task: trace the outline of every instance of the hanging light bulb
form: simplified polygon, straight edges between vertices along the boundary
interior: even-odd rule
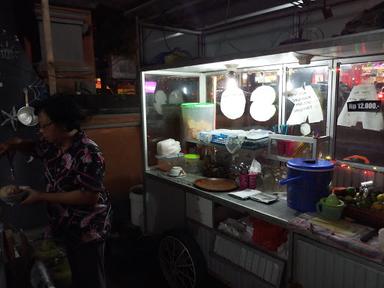
[[[226,84],[226,90],[234,90],[238,88],[237,80],[234,78],[231,77],[235,77],[234,76],[230,76],[231,78],[228,78]]]
[[[246,102],[245,96],[243,91],[238,87],[238,83],[236,77],[236,73],[235,73],[237,65],[227,65],[228,73],[227,72],[226,88],[221,96],[220,107],[223,114],[228,118],[233,120],[240,118],[244,114]]]

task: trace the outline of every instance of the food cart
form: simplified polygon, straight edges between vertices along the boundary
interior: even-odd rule
[[[303,213],[287,205],[284,187],[277,182],[286,177],[285,163],[292,158],[331,159],[334,166],[332,186],[359,187],[362,182],[372,180],[377,189],[383,189],[384,156],[383,151],[382,75],[384,67],[383,30],[368,32],[282,46],[270,50],[213,62],[193,62],[183,66],[144,68],[141,73],[144,157],[145,161],[145,230],[149,233],[164,233],[159,245],[159,260],[165,276],[171,287],[198,287],[206,270],[232,287],[285,287],[290,284],[300,287],[384,287],[383,253],[377,242],[359,242],[360,237],[372,232],[371,228],[351,222],[324,222],[314,213]],[[211,178],[233,178],[241,187],[239,167],[251,164],[254,159],[262,165],[262,172],[257,176],[256,189],[278,196],[279,200],[270,204],[235,198],[226,188],[216,191],[216,186],[206,188],[196,185],[196,180]],[[200,170],[196,173],[169,175],[169,167],[185,165],[186,158],[179,154],[168,157],[159,157],[158,142],[167,139],[174,139],[180,143],[183,153],[200,155]],[[266,136],[259,136],[266,131],[273,131]]]

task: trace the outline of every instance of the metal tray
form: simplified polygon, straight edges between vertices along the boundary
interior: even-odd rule
[[[236,182],[233,180],[225,178],[204,178],[200,179],[197,179],[194,183],[195,186],[200,189],[212,192],[226,192],[235,190],[237,187]]]

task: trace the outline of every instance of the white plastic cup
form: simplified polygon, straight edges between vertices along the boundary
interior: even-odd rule
[[[170,170],[168,174],[169,174],[169,176],[177,177],[180,176],[184,175],[185,173],[182,167],[178,166],[173,166]]]

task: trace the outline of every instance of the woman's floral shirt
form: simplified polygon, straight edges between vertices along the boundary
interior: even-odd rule
[[[71,147],[63,153],[54,145],[45,141],[38,141],[36,147],[36,153],[38,157],[42,159],[45,168],[46,188],[46,192],[50,193],[63,192],[78,190],[90,191],[99,194],[99,199],[97,204],[92,206],[84,205],[48,204],[48,212],[51,234],[68,245],[78,245],[85,242],[104,240],[107,233],[110,227],[110,203],[109,194],[105,188],[103,183],[105,168],[104,159],[100,150],[96,143],[89,139],[84,132],[80,131],[75,136]]]

